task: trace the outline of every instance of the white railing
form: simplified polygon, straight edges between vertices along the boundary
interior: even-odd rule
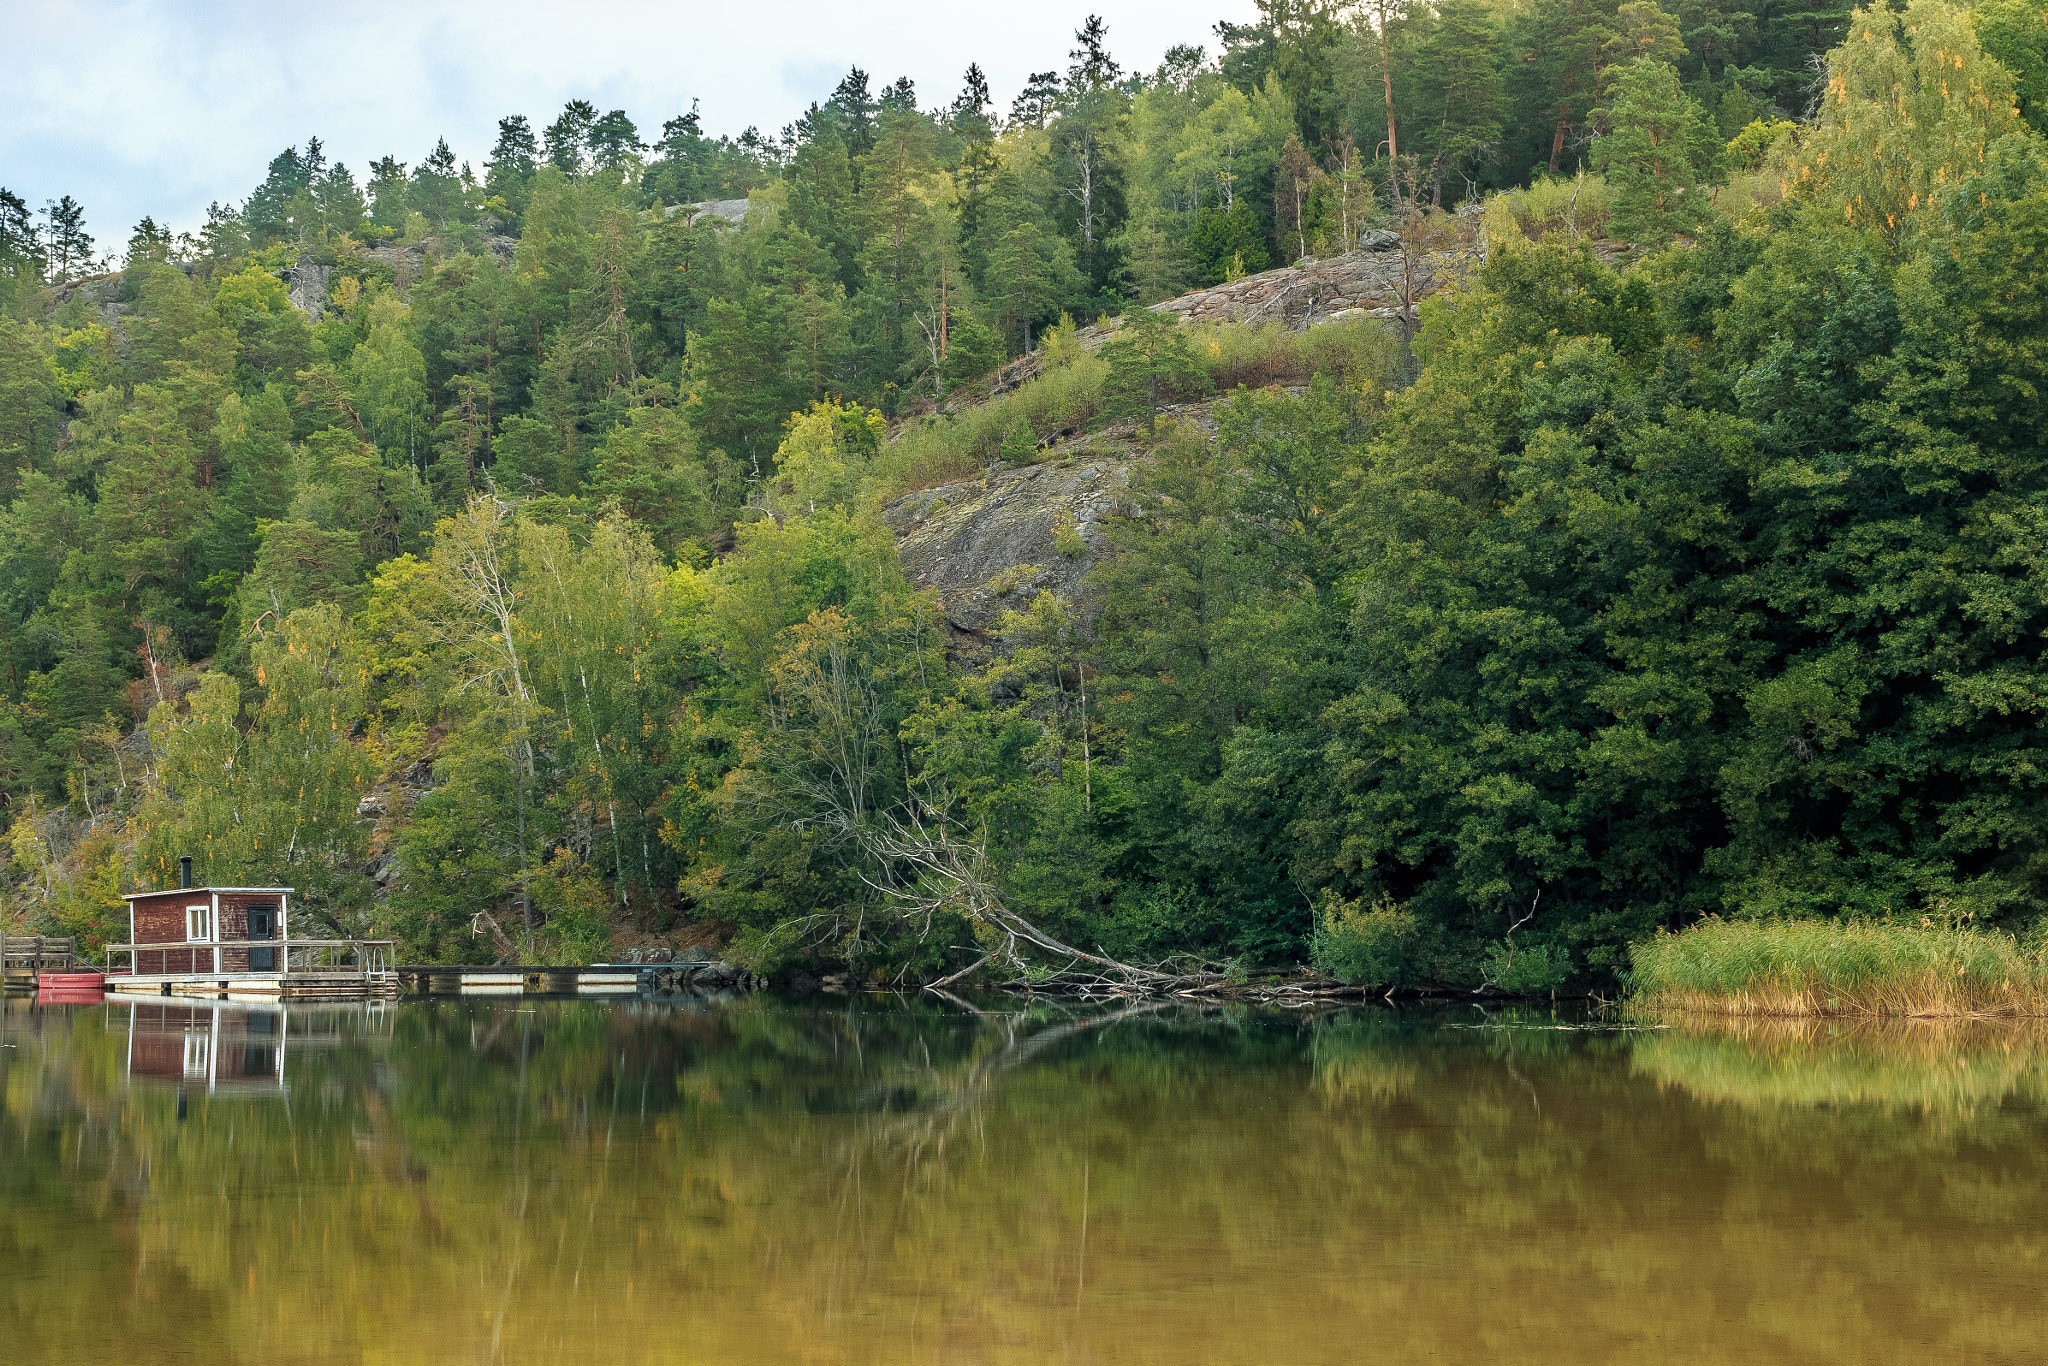
[[[228,941],[179,941],[105,946],[111,971],[115,954],[128,954],[128,975],[196,977],[314,975],[360,976],[372,983],[395,983],[392,956],[396,941],[363,939],[304,939],[295,937]],[[271,950],[280,955],[270,969],[226,969],[221,962],[222,951],[234,949]],[[210,952],[212,966],[171,969],[165,957],[154,971],[144,971],[139,960],[142,954],[186,955],[193,952]],[[347,963],[335,961],[346,954],[355,961]]]

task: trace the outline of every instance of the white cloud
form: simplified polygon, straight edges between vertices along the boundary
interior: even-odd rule
[[[101,249],[118,249],[143,214],[193,230],[210,201],[246,198],[278,151],[314,135],[361,176],[367,161],[388,153],[414,164],[444,135],[459,156],[481,166],[500,117],[518,111],[542,128],[570,97],[628,111],[647,135],[699,98],[707,132],[776,131],[857,63],[881,83],[909,74],[927,107],[954,96],[967,63],[979,61],[1004,107],[1032,69],[1065,68],[1073,30],[1091,10],[1105,16],[1113,54],[1129,69],[1150,69],[1174,42],[1214,45],[1213,20],[1252,18],[1253,0],[1220,0],[1195,8],[1162,0],[1082,0],[1075,8],[967,6],[924,0],[876,0],[858,6],[793,0],[771,5],[623,2],[565,6],[525,0],[454,0],[426,6],[379,0],[343,5],[116,3],[112,0],[42,0],[10,18],[15,58],[6,69],[10,117],[0,129],[0,182],[37,206],[68,192],[80,200]]]

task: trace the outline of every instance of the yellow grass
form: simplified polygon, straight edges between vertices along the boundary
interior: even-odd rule
[[[1678,934],[1663,934],[1632,947],[1637,1008],[1759,1017],[1848,1016],[1901,1017],[2048,1016],[2048,973],[2038,952],[2027,950],[2011,935],[1970,925],[1876,921],[1752,921],[1711,918]]]

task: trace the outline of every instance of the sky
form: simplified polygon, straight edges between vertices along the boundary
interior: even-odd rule
[[[575,4],[514,0],[352,0],[348,4],[84,0],[6,0],[12,59],[0,71],[0,182],[37,208],[67,193],[82,203],[98,252],[119,251],[144,214],[181,231],[197,231],[210,201],[241,202],[262,180],[272,156],[313,136],[364,180],[368,161],[388,153],[413,166],[443,137],[480,174],[501,116],[524,112],[538,133],[571,97],[627,111],[647,139],[698,99],[705,132],[737,134],[751,123],[772,135],[859,64],[878,86],[908,74],[926,109],[954,98],[968,62],[980,62],[1003,112],[1033,69],[1065,69],[1073,32],[1091,11],[1104,16],[1112,55],[1128,70],[1151,70],[1176,42],[1215,48],[1214,21],[1255,18],[1254,0],[1078,0],[1072,5],[800,0],[628,0]]]

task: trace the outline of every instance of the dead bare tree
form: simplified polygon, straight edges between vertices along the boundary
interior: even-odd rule
[[[823,609],[790,631],[790,642],[770,667],[773,689],[769,732],[758,737],[748,763],[726,788],[726,799],[750,808],[755,819],[822,833],[843,850],[859,878],[876,893],[883,911],[929,935],[949,912],[972,924],[980,958],[933,985],[948,986],[984,969],[1016,983],[1039,987],[1143,994],[1219,982],[1227,976],[1224,964],[1179,959],[1156,965],[1133,965],[1066,943],[1008,905],[994,882],[986,827],[975,822],[967,800],[938,768],[912,772],[906,791],[888,801],[877,800],[879,776],[891,737],[872,662],[866,657],[856,622],[836,609]]]

